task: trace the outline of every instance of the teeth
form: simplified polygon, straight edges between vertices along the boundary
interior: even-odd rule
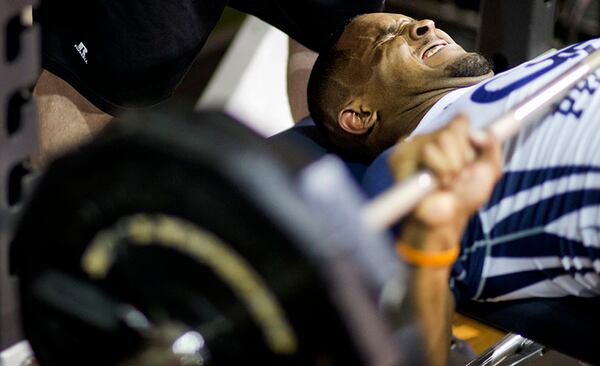
[[[425,53],[424,58],[425,59],[430,57],[437,53],[438,51],[442,49],[445,45],[438,45],[433,47]]]

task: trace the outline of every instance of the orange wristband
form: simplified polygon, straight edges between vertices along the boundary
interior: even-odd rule
[[[424,251],[413,248],[409,244],[399,241],[396,245],[396,252],[408,263],[414,265],[429,267],[443,267],[448,266],[454,263],[458,257],[460,252],[460,247],[457,245],[449,249],[440,251]]]

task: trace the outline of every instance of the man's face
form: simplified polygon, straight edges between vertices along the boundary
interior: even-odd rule
[[[491,66],[481,55],[468,53],[447,34],[436,27],[432,20],[417,20],[398,14],[377,13],[361,16],[349,24],[337,44],[338,49],[350,52],[352,60],[347,71],[355,81],[362,81],[377,87],[368,92],[384,91],[389,92],[392,88],[395,99],[403,94],[413,96],[428,92],[432,88],[452,87],[456,82],[452,79],[478,77],[491,74]]]
[[[436,27],[432,20],[417,20],[398,14],[377,13],[360,16],[347,25],[335,48],[348,56],[346,64],[335,76],[337,84],[350,91],[348,99],[339,113],[338,123],[346,131],[355,134],[368,134],[367,142],[372,146],[389,146],[412,131],[429,108],[446,93],[457,88],[473,85],[491,76],[491,64],[479,54],[467,52],[448,35]]]

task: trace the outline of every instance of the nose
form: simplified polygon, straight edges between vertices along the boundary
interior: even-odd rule
[[[425,19],[423,20],[416,21],[411,24],[409,35],[414,40],[418,40],[426,35],[431,32],[435,31],[435,23],[431,20]]]

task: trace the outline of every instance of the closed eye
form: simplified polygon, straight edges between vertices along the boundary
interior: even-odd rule
[[[401,21],[401,22],[390,24],[385,30],[381,32],[376,43],[375,47],[378,47],[392,40],[401,34],[402,30],[403,30],[405,25],[408,24],[408,21]]]
[[[396,35],[392,33],[385,36],[380,37],[375,47],[379,47],[384,44],[392,40],[396,37]]]

